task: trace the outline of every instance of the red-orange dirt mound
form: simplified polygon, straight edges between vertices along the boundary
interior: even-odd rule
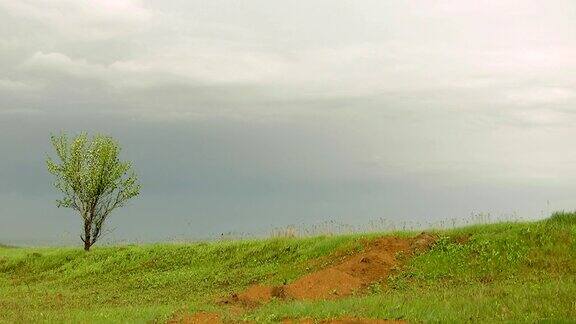
[[[289,284],[275,287],[259,285],[254,285],[238,295],[233,295],[230,301],[234,302],[238,301],[246,305],[254,305],[269,301],[272,297],[294,299],[332,299],[349,295],[361,290],[373,282],[387,278],[390,272],[398,266],[398,258],[399,254],[410,255],[417,251],[429,249],[435,241],[435,236],[423,233],[414,238],[384,237],[366,243],[364,251],[347,257],[340,263],[304,276]]]
[[[233,298],[240,301],[244,304],[252,305],[260,303],[263,300],[268,300],[275,296],[273,294],[274,287],[256,284],[250,287],[246,290],[238,295],[234,295]],[[275,297],[280,297],[279,295]]]

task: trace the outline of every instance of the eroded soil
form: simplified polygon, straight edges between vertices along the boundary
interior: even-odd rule
[[[256,284],[239,293],[224,299],[220,303],[235,307],[243,307],[252,308],[267,302],[274,298],[288,300],[312,300],[335,299],[359,293],[375,282],[382,282],[409,257],[419,251],[424,251],[430,248],[436,240],[435,236],[425,233],[412,238],[398,237],[384,237],[365,242],[364,251],[344,257],[341,261],[322,269],[303,276],[289,284],[278,286],[271,286]],[[169,323],[222,323],[220,317],[216,314],[201,312],[173,318]],[[354,318],[343,318],[320,321],[319,323],[330,323],[334,324],[351,323],[403,323],[403,321]],[[282,323],[316,323],[311,319],[286,319]]]
[[[372,283],[386,279],[392,270],[397,269],[402,256],[407,257],[420,250],[427,250],[434,242],[436,237],[423,233],[413,238],[385,237],[366,242],[364,251],[349,256],[339,263],[306,275],[289,284],[277,286],[254,285],[242,292],[231,296],[228,301],[232,303],[241,303],[248,306],[265,303],[273,298],[307,300],[333,299],[351,295],[361,291]]]

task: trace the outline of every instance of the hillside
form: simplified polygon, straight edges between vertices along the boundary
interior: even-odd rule
[[[450,230],[426,232],[427,237],[433,237],[433,244],[420,249],[413,248],[419,233],[394,233],[184,244],[162,244],[135,246],[97,247],[87,254],[79,248],[0,248],[0,322],[160,322],[190,318],[187,314],[201,312],[223,319],[275,322],[287,319],[369,318],[414,321],[496,321],[576,320],[576,213],[558,213],[540,222],[480,225]],[[292,289],[305,279],[325,277],[326,271],[341,271],[350,262],[370,263],[373,257],[394,258],[380,273],[366,275],[346,292],[332,298],[300,298]],[[242,303],[241,296],[255,287],[270,287],[271,298],[255,299],[252,304]]]

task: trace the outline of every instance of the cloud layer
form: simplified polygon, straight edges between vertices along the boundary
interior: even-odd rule
[[[143,201],[124,213],[126,221],[141,217],[140,227],[120,231],[117,237],[164,239],[184,224],[204,224],[181,233],[191,237],[213,232],[334,219],[357,224],[385,215],[395,220],[436,220],[481,211],[504,213],[520,210],[528,217],[536,217],[551,199],[556,208],[572,208],[565,193],[575,188],[576,152],[573,147],[576,93],[576,6],[573,1],[321,1],[159,1],[0,0],[0,149],[8,155],[0,161],[0,222],[0,236],[25,240],[39,235],[29,228],[39,220],[53,226],[43,237],[54,240],[68,223],[63,211],[48,209],[54,195],[42,163],[50,132],[86,130],[109,133],[119,138],[146,180]],[[170,221],[157,221],[161,211]]]

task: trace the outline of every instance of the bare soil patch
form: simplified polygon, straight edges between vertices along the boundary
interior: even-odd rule
[[[436,240],[435,236],[425,233],[412,238],[394,237],[384,237],[373,240],[366,241],[364,251],[343,257],[341,261],[318,271],[306,275],[289,284],[278,286],[269,286],[258,284],[251,286],[241,293],[234,294],[220,302],[231,307],[255,307],[272,299],[272,298],[306,300],[333,299],[351,295],[360,291],[375,282],[383,280],[408,257],[419,251],[424,251],[430,248]],[[282,323],[304,323],[345,324],[404,323],[406,321],[374,319],[354,318],[345,318],[315,321],[311,319],[285,319]],[[187,324],[206,323],[223,323],[218,314],[203,312],[175,315],[168,323],[183,323]]]
[[[452,239],[453,242],[458,244],[463,245],[467,244],[470,240],[471,238],[471,234],[465,234],[457,236]]]
[[[233,295],[223,303],[234,303],[238,302],[247,306],[254,306],[266,302],[275,297],[286,299],[308,300],[333,299],[351,295],[362,290],[374,282],[386,279],[392,270],[397,269],[402,260],[418,251],[428,250],[434,243],[436,238],[429,234],[423,233],[414,238],[384,237],[366,242],[364,251],[346,257],[339,263],[306,275],[289,284],[278,286],[266,286],[258,284],[250,287],[241,293]]]

